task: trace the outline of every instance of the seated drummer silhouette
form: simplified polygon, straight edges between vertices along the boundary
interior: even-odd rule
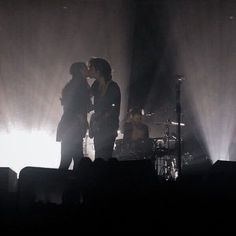
[[[124,125],[124,131],[123,142],[130,150],[128,151],[132,152],[137,155],[145,155],[148,150],[149,133],[149,129],[147,125],[143,123],[142,118],[143,117],[141,109],[137,108],[133,108],[130,112],[130,114],[128,120]]]

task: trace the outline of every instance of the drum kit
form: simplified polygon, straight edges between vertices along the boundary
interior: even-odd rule
[[[178,145],[177,139],[174,135],[170,135],[170,126],[175,126],[177,122],[172,122],[168,120],[168,122],[159,122],[155,124],[160,125],[164,125],[165,129],[164,135],[160,137],[150,138],[146,140],[142,140],[129,142],[125,141],[122,139],[117,139],[115,143],[114,152],[114,156],[119,160],[140,160],[147,159],[151,160],[154,165],[156,173],[160,176],[167,180],[174,180],[178,177],[177,158],[177,143]],[[183,127],[184,125],[182,122],[181,124]]]

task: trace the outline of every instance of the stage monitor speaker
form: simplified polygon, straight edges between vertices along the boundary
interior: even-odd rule
[[[24,206],[36,203],[48,203],[61,204],[63,199],[62,198],[64,192],[68,186],[76,177],[73,171],[69,170],[62,170],[49,168],[31,167],[26,167],[21,170],[19,177],[18,186],[18,198],[20,206]]]
[[[218,175],[223,175],[227,176],[236,177],[236,162],[234,161],[225,161],[219,160],[215,162],[211,169],[211,174],[217,175],[220,176]]]
[[[212,196],[217,197],[215,196],[223,197],[227,197],[228,199],[233,198],[235,199],[236,195],[235,187],[236,183],[236,162],[228,161],[222,161],[218,160],[220,161],[215,162],[210,171],[207,179],[208,183],[208,190],[212,192]]]
[[[0,193],[11,193],[16,192],[17,188],[17,176],[16,172],[15,172],[11,169],[7,167],[0,167]]]

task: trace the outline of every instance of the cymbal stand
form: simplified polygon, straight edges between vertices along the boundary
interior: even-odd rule
[[[172,120],[168,119],[166,124],[165,127],[165,139],[166,137],[165,141],[167,145],[167,154],[165,159],[164,157],[164,161],[163,170],[165,180],[170,180],[171,178],[170,170],[171,168],[170,163],[169,163],[171,158],[170,153],[171,155],[170,150],[170,129],[171,121]]]
[[[178,159],[177,163],[178,169],[178,177],[181,177],[182,175],[182,168],[181,151],[181,105],[180,96],[181,98],[180,88],[183,80],[184,80],[183,76],[179,75],[177,76],[176,91],[176,107],[177,121],[178,123],[177,128],[177,132],[178,150]]]
[[[167,121],[166,128],[166,132],[165,133],[167,144],[167,154],[169,157],[170,153],[170,138],[169,140],[170,134],[170,126],[171,122],[169,118]]]

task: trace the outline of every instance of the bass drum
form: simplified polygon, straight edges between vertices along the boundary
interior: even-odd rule
[[[128,142],[123,140],[124,139],[119,139],[115,141],[113,156],[118,159],[121,160],[136,160],[151,159],[152,155],[154,152],[154,146],[153,139],[149,138],[151,139],[144,140],[140,140]]]
[[[115,142],[113,153],[113,157],[117,158],[119,160],[126,160],[135,158],[135,154],[132,148],[130,143],[126,142],[122,139],[117,139]]]

